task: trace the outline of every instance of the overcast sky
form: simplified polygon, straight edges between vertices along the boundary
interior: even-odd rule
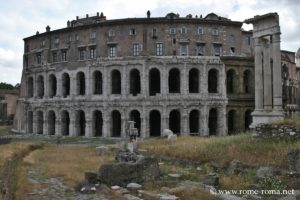
[[[0,0],[0,82],[7,82],[13,84],[19,83],[21,78],[22,68],[23,38],[33,35],[38,31],[41,33],[45,31],[45,28],[48,24],[52,30],[66,27],[66,21],[75,19],[77,15],[82,17],[87,14],[94,15],[98,12],[103,12],[107,19],[142,17],[146,17],[146,11],[150,9],[152,17],[161,17],[170,12],[179,13],[181,17],[189,14],[196,15],[203,15],[203,17],[212,12],[235,21],[240,21],[270,12],[276,12],[280,15],[281,36],[282,40],[281,49],[295,52],[300,46],[300,21],[298,16],[300,9],[300,1],[296,0],[125,0],[42,0]],[[243,27],[249,30],[249,26]]]

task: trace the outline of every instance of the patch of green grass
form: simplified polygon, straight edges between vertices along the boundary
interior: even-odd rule
[[[11,128],[11,126],[0,126],[0,136],[6,135],[10,132]]]

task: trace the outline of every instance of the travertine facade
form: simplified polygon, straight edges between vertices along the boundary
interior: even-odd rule
[[[163,129],[168,128],[176,133],[202,135],[226,135],[247,129],[251,121],[251,114],[254,102],[254,73],[252,33],[241,30],[242,23],[223,18],[211,13],[204,18],[191,16],[180,17],[172,12],[165,17],[153,18],[147,12],[147,18],[108,20],[102,13],[92,17],[79,18],[67,23],[67,28],[52,31],[47,27],[46,32],[25,38],[24,66],[21,87],[21,96],[14,124],[15,131],[51,135],[125,137],[125,123],[129,120],[134,120],[142,137],[159,136]]]

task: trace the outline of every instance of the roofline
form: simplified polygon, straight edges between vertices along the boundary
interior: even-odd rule
[[[286,50],[279,50],[282,52],[287,53],[296,54],[296,52],[294,52]]]
[[[98,23],[89,24],[73,27],[69,27],[53,30],[54,31],[45,32],[27,37],[22,39],[25,41],[33,38],[40,37],[50,34],[58,33],[70,30],[80,30],[85,29],[88,27],[111,26],[112,25],[137,24],[154,23],[167,23],[171,24],[184,23],[192,23],[213,24],[219,24],[223,25],[225,24],[242,27],[243,22],[237,21],[214,20],[207,20],[203,18],[186,18],[170,19],[163,17],[158,17],[156,18],[128,18],[118,19],[108,20]]]

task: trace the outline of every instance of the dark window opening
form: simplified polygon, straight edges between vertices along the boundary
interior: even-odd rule
[[[181,121],[180,112],[177,110],[172,110],[169,115],[169,128],[172,132],[178,134],[176,135],[180,135],[181,129]]]
[[[78,72],[77,75],[76,79],[77,83],[77,95],[85,95],[85,76],[83,72]]]
[[[37,120],[36,118],[37,124],[37,134],[43,134],[43,127],[44,121],[43,112],[41,111],[37,111],[37,116],[36,114]]]
[[[119,71],[117,70],[113,70],[111,73],[111,93],[114,94],[121,94],[121,75]]]
[[[76,118],[75,122],[76,134],[78,136],[85,136],[85,132],[86,122],[85,115],[84,111],[80,110],[78,111],[76,111]]]
[[[150,129],[150,137],[156,137],[161,135],[161,117],[160,112],[156,110],[152,110],[150,113],[149,119]]]
[[[249,130],[250,128],[251,123],[252,125],[252,117],[251,112],[252,114],[252,110],[247,110],[245,113],[245,131]]]
[[[217,93],[218,91],[218,71],[215,69],[211,69],[210,71],[209,69],[208,78],[208,92],[211,93]]]
[[[226,84],[227,88],[227,94],[230,94],[235,93],[235,74],[234,70],[228,70],[226,80],[227,86]]]
[[[94,92],[92,93],[97,94],[102,94],[103,90],[102,92],[102,73],[100,71],[96,71],[93,73],[94,87]]]
[[[138,94],[140,94],[141,87],[140,86],[140,72],[136,69],[134,69],[130,71],[130,94],[133,94],[131,95],[136,96]]]
[[[28,120],[27,118],[28,124],[28,133],[33,133],[33,113],[34,112],[30,111],[28,113]]]
[[[244,83],[244,90],[246,94],[248,94],[252,93],[252,85],[253,83],[251,73],[249,70],[246,70],[244,73],[243,77],[244,81],[243,79]]]
[[[36,83],[37,87],[37,97],[39,98],[43,98],[44,94],[44,80],[43,76],[39,76],[37,79],[37,85]]]
[[[199,132],[199,111],[197,110],[192,110],[189,115],[189,126],[191,135],[193,133],[194,133],[198,134]]]
[[[135,122],[134,125],[135,129],[136,127],[138,131],[138,135],[140,138],[141,124],[141,120],[139,111],[135,110],[134,110],[130,112],[130,120]]]
[[[98,136],[102,136],[103,120],[101,111],[97,110],[95,112],[94,110],[93,117],[93,133],[94,131],[93,135],[97,137]]]
[[[62,76],[62,95],[64,98],[70,95],[70,78],[68,74],[66,73],[65,72]]]
[[[61,116],[61,133],[63,136],[67,136],[71,133],[69,133],[70,127],[70,119],[68,111],[64,111],[66,110],[62,111]]]
[[[55,76],[56,75],[51,74],[49,77],[49,97],[52,98],[55,96],[56,96],[57,88],[57,80]]]
[[[211,110],[210,108],[209,115],[209,135],[217,135],[217,131],[218,127],[217,129],[218,121],[218,116],[217,109],[213,108]]]
[[[160,71],[158,69],[154,68],[150,70],[149,75],[149,94],[150,96],[154,96],[158,93],[160,93]]]
[[[111,129],[112,133],[112,137],[120,137],[121,135],[121,115],[119,111],[114,110],[112,113],[112,125],[111,123],[112,127]]]
[[[169,93],[180,93],[180,71],[178,69],[174,68],[175,69],[171,69],[169,72],[168,84],[169,88]]]
[[[55,135],[55,129],[56,119],[55,112],[53,111],[49,111],[48,114],[48,135]]]
[[[230,110],[227,115],[227,121],[228,135],[231,135],[236,133],[236,127],[235,129],[236,119],[235,121],[236,117],[236,111],[234,110]]]
[[[28,77],[27,84],[27,96],[30,97],[28,98],[33,97],[33,79],[31,76],[29,79]]]
[[[190,70],[189,73],[189,93],[199,93],[199,70],[194,68]]]

